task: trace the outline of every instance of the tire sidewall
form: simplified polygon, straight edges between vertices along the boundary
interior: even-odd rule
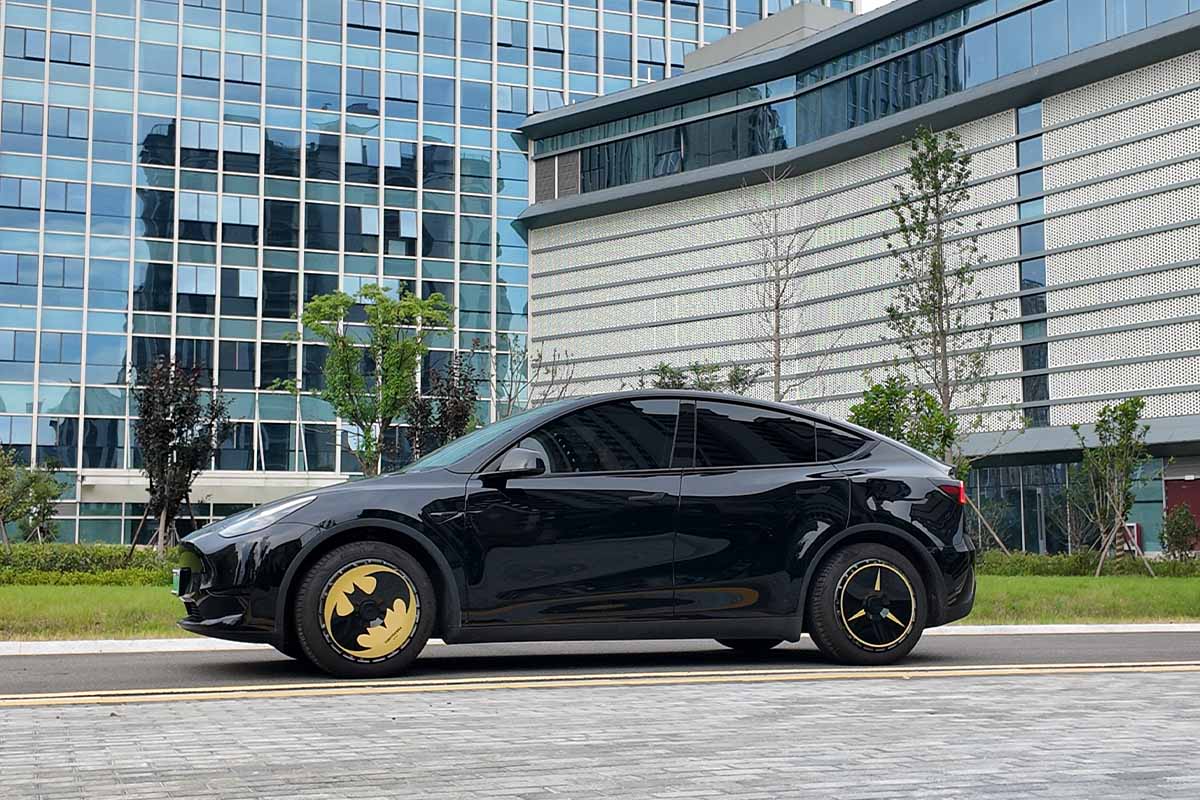
[[[906,656],[918,642],[928,621],[928,595],[921,574],[907,557],[892,548],[874,543],[850,545],[836,552],[819,566],[810,597],[811,636],[823,653],[842,663],[873,666],[892,664]],[[911,626],[904,639],[885,649],[870,649],[859,644],[848,632],[839,612],[839,584],[842,578],[853,566],[865,561],[879,561],[900,572],[911,588],[915,601],[915,606]]]
[[[336,548],[323,556],[305,573],[296,595],[295,618],[296,639],[307,658],[323,670],[338,677],[355,678],[382,678],[400,674],[416,659],[431,635],[437,612],[435,589],[425,570],[416,559],[400,548],[383,542],[367,541],[350,543]],[[396,569],[406,578],[417,600],[417,621],[408,641],[397,651],[379,660],[361,661],[346,656],[327,640],[323,624],[322,609],[325,590],[331,579],[346,567],[360,561],[375,561]]]

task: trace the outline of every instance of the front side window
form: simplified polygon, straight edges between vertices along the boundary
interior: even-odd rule
[[[811,463],[816,459],[815,427],[812,422],[788,413],[746,405],[714,402],[699,402],[697,406],[696,467],[735,467]]]
[[[671,399],[649,399],[617,401],[583,409],[552,421],[523,439],[517,446],[539,453],[549,473],[573,473],[664,469],[670,466],[679,402]]]

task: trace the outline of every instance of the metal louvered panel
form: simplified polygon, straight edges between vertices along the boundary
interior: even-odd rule
[[[550,157],[534,161],[535,185],[535,202],[541,202],[554,199],[556,195],[556,157]]]
[[[557,196],[561,198],[575,195],[579,193],[580,166],[579,161],[579,151],[574,151],[557,156]]]
[[[1050,126],[1194,83],[1200,83],[1200,52],[1194,52],[1048,98],[1043,103],[1043,124]]]

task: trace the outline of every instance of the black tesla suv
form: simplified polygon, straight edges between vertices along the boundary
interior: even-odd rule
[[[808,633],[825,656],[843,663],[876,665],[894,662],[911,651],[925,628],[958,620],[970,611],[974,598],[974,548],[963,528],[964,487],[943,464],[868,430],[782,405],[702,392],[640,391],[561,401],[524,412],[464,436],[393,474],[351,482],[271,502],[205,527],[184,539],[185,561],[175,580],[187,613],[182,628],[215,637],[266,643],[342,677],[394,676],[411,664],[431,636],[458,642],[712,637],[736,650],[761,651]]]

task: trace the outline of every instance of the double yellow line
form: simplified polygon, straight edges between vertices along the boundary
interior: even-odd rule
[[[613,687],[731,683],[804,682],[860,680],[1079,675],[1121,673],[1163,673],[1200,672],[1200,661],[1091,663],[1050,665],[1029,664],[947,667],[824,669],[760,669],[634,672],[470,677],[426,680],[402,679],[375,681],[231,685],[204,687],[159,688],[0,695],[0,708],[23,707],[145,703],[184,701],[347,696],[544,688]]]

